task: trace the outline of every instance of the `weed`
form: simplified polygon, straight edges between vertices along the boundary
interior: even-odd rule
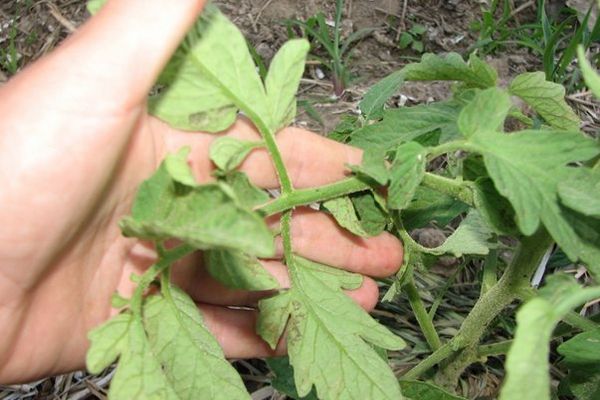
[[[346,38],[342,38],[342,17],[344,6],[344,0],[336,0],[335,17],[332,25],[328,22],[324,14],[321,12],[305,21],[294,19],[287,20],[288,30],[289,37],[295,37],[293,26],[299,27],[302,31],[302,36],[306,38],[310,41],[313,48],[312,58],[318,61],[330,71],[332,75],[332,81],[334,89],[334,93],[337,97],[341,96],[351,80],[350,72],[348,69],[348,63],[350,56],[350,52],[354,45],[372,33],[374,29],[368,28],[364,28],[353,33]],[[318,48],[322,48],[327,53],[325,57],[316,56],[314,53]]]

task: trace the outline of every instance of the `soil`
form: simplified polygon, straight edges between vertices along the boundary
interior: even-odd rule
[[[301,108],[296,124],[324,134],[333,129],[343,114],[356,111],[361,97],[373,83],[405,64],[420,58],[421,54],[412,50],[402,50],[397,46],[399,34],[419,23],[427,29],[422,38],[425,52],[441,53],[456,52],[466,55],[477,39],[478,33],[470,27],[481,18],[481,7],[487,0],[347,0],[344,14],[343,37],[364,28],[373,28],[372,33],[354,47],[348,65],[354,78],[343,95],[338,98],[332,96],[333,88],[328,72],[317,62],[310,62],[300,90],[300,99],[309,102],[322,117],[320,123]],[[0,86],[18,71],[53,49],[88,18],[84,0],[1,0],[0,5],[0,56],[14,49],[15,68],[4,61],[0,62]],[[321,11],[329,21],[333,19],[335,4],[334,0],[215,0],[226,14],[242,29],[260,56],[268,62],[289,35],[284,21],[294,18],[304,20]],[[90,377],[82,373],[75,373],[30,384],[7,387],[0,386],[0,399],[45,398],[91,399],[104,397],[112,371],[108,371],[101,377]],[[540,69],[539,61],[524,49],[515,48],[502,52],[499,57],[487,59],[498,69],[501,79],[505,82],[520,72]],[[450,95],[450,86],[446,84],[427,84],[411,83],[403,87],[395,101],[409,105],[443,99]],[[585,93],[576,93],[570,97],[571,104],[577,106],[586,130],[592,131],[600,129],[599,106]],[[273,391],[264,385],[264,364],[242,361],[237,366],[242,370],[250,388],[256,388],[255,398],[271,398]],[[470,398],[493,397],[499,384],[497,376],[486,371],[474,371],[466,378],[471,388],[481,388],[478,392],[469,394]],[[402,320],[403,329],[409,330],[415,325],[404,316],[411,312],[380,308],[374,313],[383,318],[393,317],[393,321]],[[534,2],[513,0],[514,9],[522,23],[535,16]],[[469,296],[459,293],[452,306],[443,304],[438,313],[442,314],[446,305],[454,316],[463,307],[470,308]],[[450,335],[456,332],[461,319],[440,317],[440,324],[446,324],[445,332]],[[446,273],[440,273],[437,278],[443,288]],[[419,336],[416,326],[412,335]],[[474,282],[466,276],[464,282]]]

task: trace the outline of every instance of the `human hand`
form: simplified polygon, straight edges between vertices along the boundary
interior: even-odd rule
[[[129,212],[137,186],[151,175],[165,155],[185,145],[191,146],[190,163],[199,182],[210,181],[212,168],[207,152],[216,135],[176,131],[146,113],[145,97],[159,73],[202,8],[203,0],[181,0],[176,3],[166,0],[110,1],[105,8],[53,53],[31,66],[0,89],[0,221],[4,222],[0,231],[0,324],[3,339],[0,343],[0,382],[19,382],[84,367],[88,331],[111,316],[110,298],[116,290],[127,296],[134,288],[128,276],[144,272],[156,257],[146,243],[122,237],[116,223]],[[342,230],[328,216],[303,208],[295,213],[292,232],[295,251],[304,257],[371,276],[391,276],[401,263],[402,249],[397,239],[386,233],[370,239],[357,238]],[[194,254],[175,268],[175,279],[199,305],[208,324],[229,357],[249,357],[270,355],[272,350],[254,333],[255,312],[225,308],[234,305],[252,305],[267,294],[227,290],[207,275],[200,257]],[[279,144],[296,187],[312,187],[340,180],[347,172],[344,165],[360,163],[361,152],[299,129],[287,129],[278,135]],[[276,175],[266,152],[256,149],[240,167],[256,185],[265,188],[277,187]],[[367,278],[361,288],[348,294],[366,309],[372,308],[377,300],[377,285]],[[248,122],[241,120],[224,134],[248,139],[259,137]],[[285,267],[279,260],[267,260],[262,263],[284,285],[289,284]]]

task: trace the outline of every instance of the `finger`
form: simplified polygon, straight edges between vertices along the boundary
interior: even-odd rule
[[[362,238],[354,235],[338,225],[334,218],[327,214],[304,207],[296,210],[293,215],[292,222],[292,245],[295,252],[304,257],[324,264],[330,265],[369,276],[378,277],[386,277],[395,274],[402,264],[403,256],[403,248],[401,242],[394,236],[386,232],[374,237]],[[279,236],[276,241],[278,254],[280,257],[282,250],[281,238]],[[270,222],[273,226],[279,222]]]
[[[256,323],[258,312],[251,310],[228,309],[227,308],[204,304],[199,304],[199,307],[204,317],[205,322],[208,328],[215,337],[224,351],[226,357],[231,358],[246,358],[269,357],[279,355],[285,355],[286,351],[285,344],[281,340],[276,350],[272,350],[265,341],[256,334]]]
[[[360,164],[362,159],[362,150],[339,143],[302,129],[296,128],[287,128],[277,134],[277,142],[286,166],[295,187],[300,188],[314,187],[334,182],[344,178],[351,172],[346,166]],[[183,132],[168,128],[165,124],[153,119],[153,127],[163,132],[166,152],[173,152],[184,146],[191,146],[190,162],[199,181],[204,182],[210,180],[210,172],[213,168],[208,156],[210,144],[218,137],[224,135],[244,140],[260,140],[260,136],[250,122],[244,119],[240,119],[229,129],[221,135],[211,135]],[[278,179],[271,158],[265,148],[254,149],[239,168],[248,175],[253,183],[263,188],[278,188]]]
[[[231,306],[256,306],[259,300],[272,296],[277,292],[272,290],[268,291],[256,291],[234,290],[226,287],[216,280],[203,268],[192,262],[182,264],[173,269],[173,279],[175,283],[188,293],[195,301],[212,305]],[[360,288],[350,291],[345,291],[349,297],[366,310],[372,310],[376,305],[378,298],[378,286],[371,278],[365,278]],[[264,267],[279,283],[281,288],[290,288],[290,280],[287,267],[278,261],[261,261]]]
[[[20,80],[24,82],[36,77],[41,82],[29,82],[34,87],[42,87],[60,100],[63,107],[71,105],[80,107],[93,105],[96,110],[103,107],[119,111],[127,110],[142,103],[156,78],[203,7],[205,0],[151,0],[109,0],[100,12],[86,23],[58,49],[41,62],[34,64]],[[48,79],[57,75],[61,79]]]

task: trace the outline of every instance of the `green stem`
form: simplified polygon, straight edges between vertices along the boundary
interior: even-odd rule
[[[507,354],[514,340],[507,340],[501,342],[490,344],[482,345],[478,347],[477,351],[477,355],[480,357],[496,356],[499,355]]]
[[[275,139],[275,135],[261,119],[255,118],[254,120],[265,142],[266,147],[271,157],[280,183],[282,194],[287,194],[293,192],[293,185],[282,156]]]
[[[367,190],[371,187],[356,177],[351,177],[335,183],[315,188],[295,190],[281,196],[273,201],[259,208],[258,210],[268,216],[300,206],[323,201]]]
[[[457,141],[451,141],[429,149],[428,154],[428,159],[432,160],[442,155],[453,152],[464,150],[472,150],[470,144],[463,140],[459,140]]]
[[[577,313],[578,312],[570,311],[563,319],[564,322],[573,327],[585,331],[596,330],[600,327],[597,323],[586,318]],[[538,295],[536,289],[530,288],[524,288],[519,292],[518,296],[521,301],[525,302]]]
[[[416,380],[423,374],[455,353],[457,351],[451,346],[451,342],[448,342],[441,347],[401,377],[402,380]]]
[[[476,348],[491,323],[504,308],[516,299],[522,288],[527,287],[531,277],[548,248],[553,241],[545,230],[541,229],[532,236],[523,238],[517,251],[502,277],[494,286],[479,299],[463,323],[458,333],[454,338],[416,366],[407,375],[412,379],[417,378],[428,369],[452,356],[456,356],[448,364],[444,365],[439,375],[440,379],[445,386],[452,386],[465,368],[473,362],[473,358],[477,356]],[[465,353],[465,357],[460,357],[460,353]],[[468,347],[473,351],[465,351]]]
[[[480,296],[483,296],[492,287],[496,284],[498,280],[497,275],[498,251],[494,249],[490,251],[484,262],[481,288],[481,292]]]
[[[427,187],[448,195],[465,203],[465,204],[475,207],[474,201],[473,188],[468,182],[452,179],[429,173],[426,173],[423,179],[422,184]]]
[[[357,177],[351,177],[341,181],[315,188],[292,190],[283,194],[278,198],[269,203],[258,208],[258,210],[268,216],[292,209],[296,207],[324,201],[343,196],[371,189],[370,185]],[[462,201],[469,205],[474,206],[473,193],[473,189],[469,183],[446,178],[430,173],[426,173],[423,182],[424,185],[442,193],[449,195]],[[279,168],[278,163],[276,163],[276,168]]]
[[[188,245],[182,245],[170,250],[162,250],[162,246],[158,245],[159,253],[159,260],[153,265],[142,275],[137,283],[137,286],[131,300],[130,308],[134,314],[141,315],[142,309],[143,297],[144,293],[157,276],[170,267],[174,263],[189,254],[195,251],[194,248]]]
[[[419,325],[432,351],[438,350],[442,345],[441,341],[429,315],[421,298],[418,291],[414,280],[414,276],[411,274],[404,286],[406,292],[412,309]]]

